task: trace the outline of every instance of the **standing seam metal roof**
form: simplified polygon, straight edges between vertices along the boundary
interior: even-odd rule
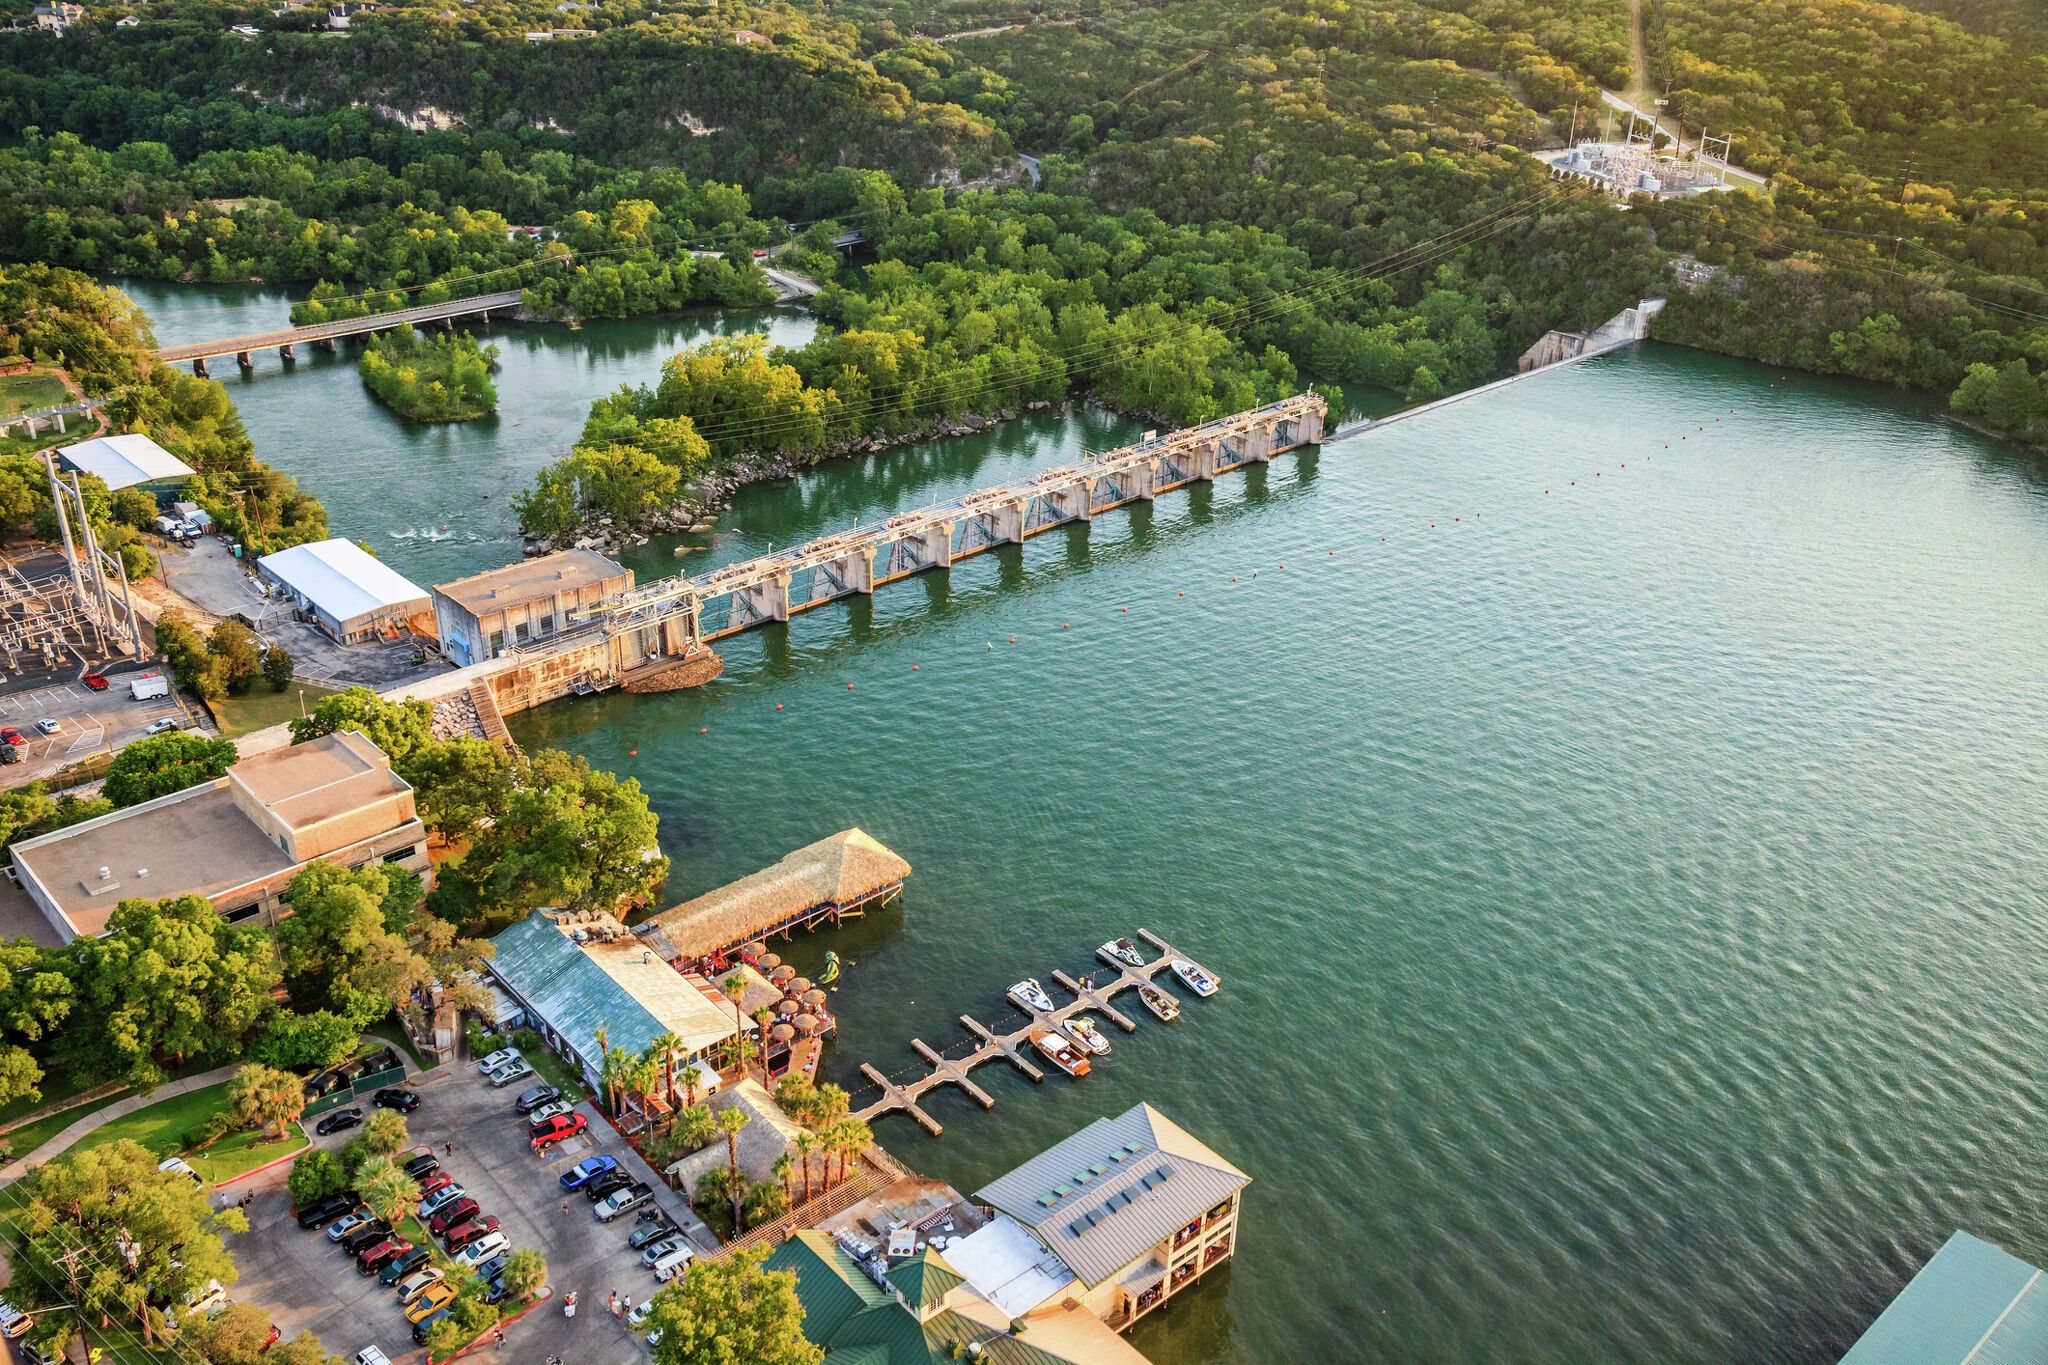
[[[1248,1176],[1149,1105],[1141,1103],[1118,1117],[1100,1119],[978,1191],[976,1197],[1026,1225],[1089,1287],[1100,1284],[1249,1183]]]
[[[344,537],[294,546],[258,559],[259,568],[283,582],[341,622],[403,606],[420,613],[431,609],[429,594]]]
[[[586,1059],[598,1058],[594,1029],[605,1027],[609,1045],[640,1054],[667,1031],[659,1020],[557,928],[545,914],[534,911],[493,938],[496,951],[488,965],[491,972],[503,980]]]
[[[1928,1261],[1842,1359],[1841,1365],[2035,1365],[2048,1359],[2048,1288],[2041,1270],[1968,1233],[1958,1230]]]
[[[57,453],[69,464],[82,473],[99,477],[111,491],[153,481],[191,476],[195,471],[144,434],[126,434],[96,438],[63,448]]]

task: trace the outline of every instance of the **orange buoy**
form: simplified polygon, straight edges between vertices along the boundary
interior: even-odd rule
[[[912,665],[912,671],[918,671],[919,667],[918,665]]]
[[[1231,581],[1234,583],[1240,580],[1234,575]]]
[[[1284,563],[1281,563],[1278,567],[1284,570],[1285,566]]]
[[[1545,488],[1544,492],[1547,496],[1551,490]]]
[[[855,684],[849,683],[846,685],[848,690],[853,690]]]
[[[1178,595],[1184,597],[1186,592],[1182,591]]]
[[[1009,643],[1016,643],[1016,637],[1009,637]]]
[[[637,756],[637,750],[629,751],[629,756]]]
[[[784,709],[782,704],[777,704],[774,709],[780,710]]]
[[[1069,623],[1063,622],[1061,627],[1064,629],[1070,628]]]
[[[1129,607],[1125,607],[1121,609],[1124,613],[1128,613]]]
[[[700,734],[704,734],[708,733],[708,728],[700,728]]]

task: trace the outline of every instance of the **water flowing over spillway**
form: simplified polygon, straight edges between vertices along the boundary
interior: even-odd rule
[[[1225,990],[1164,1026],[1147,1016],[1077,1083],[982,1069],[993,1111],[945,1089],[928,1098],[943,1139],[890,1116],[877,1135],[908,1162],[971,1191],[1088,1120],[1148,1099],[1251,1174],[1237,1261],[1133,1336],[1157,1362],[1833,1361],[1923,1259],[1958,1226],[2037,1259],[2048,1233],[2037,1199],[2048,932],[2047,499],[2039,463],[1896,394],[1650,345],[1297,457],[723,642],[726,676],[698,691],[576,700],[513,718],[514,734],[639,778],[655,800],[677,899],[746,873],[817,837],[858,823],[914,864],[903,907],[777,949],[810,977],[838,952],[840,1033],[825,1074],[858,1092],[860,1061],[910,1068],[912,1036],[942,1045],[1022,976],[1088,970],[1096,943],[1149,926],[1222,974]],[[750,487],[688,565],[694,573],[1128,441],[1139,425],[1085,411],[819,468],[788,484]],[[390,502],[390,478],[523,480],[566,440],[522,463],[524,438],[369,473],[318,419],[309,373],[235,388],[259,451],[327,498],[340,534],[366,534],[344,509]],[[536,328],[535,382],[558,383],[570,435],[597,391],[650,379],[666,349],[605,361],[597,327],[558,343]],[[393,566],[424,583],[500,562],[517,548],[422,545],[370,537]],[[659,543],[636,570],[675,567]]]

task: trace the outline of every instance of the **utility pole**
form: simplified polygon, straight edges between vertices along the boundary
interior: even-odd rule
[[[76,1259],[81,1253],[80,1249],[74,1248],[53,1259],[65,1266],[71,1285],[71,1307],[74,1313],[76,1325],[80,1338],[86,1344],[88,1359],[92,1353],[78,1290]]]
[[[106,578],[99,562],[101,553],[87,516],[78,474],[72,473],[72,488],[79,516],[81,536],[87,551],[87,563],[92,573],[93,581],[107,634],[112,634],[114,618],[112,603],[107,591]]]

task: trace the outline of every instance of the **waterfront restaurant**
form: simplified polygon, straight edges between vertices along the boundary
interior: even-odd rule
[[[1241,1193],[1250,1177],[1146,1103],[1113,1118],[1102,1118],[978,1191],[976,1199],[1004,1215],[944,1248],[948,1262],[1013,1316],[1024,1321],[1061,1312],[1073,1300],[1120,1332],[1234,1255]]]

